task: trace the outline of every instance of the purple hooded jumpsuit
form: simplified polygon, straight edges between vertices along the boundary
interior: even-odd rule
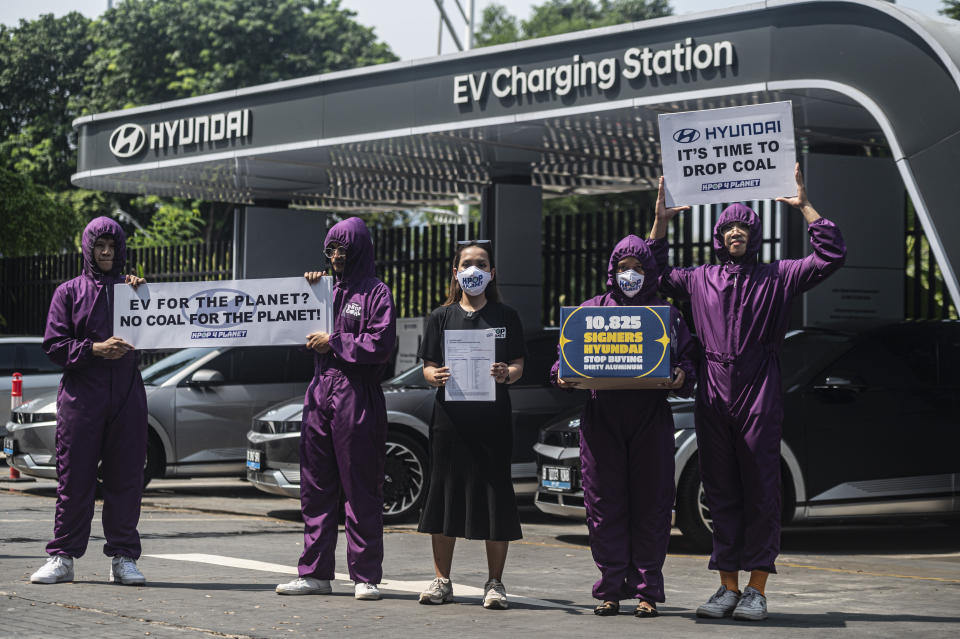
[[[580,446],[583,485],[591,550],[602,577],[593,585],[593,597],[606,601],[636,598],[653,603],[665,601],[662,570],[670,535],[671,512],[674,501],[674,422],[667,399],[670,390],[593,390],[581,417]],[[583,302],[581,306],[650,306],[667,304],[655,295],[659,269],[646,241],[629,234],[616,245],[610,258],[606,293]],[[671,335],[674,364],[684,370],[685,382],[678,395],[691,396],[696,379],[695,344],[678,310],[671,307]],[[645,276],[641,289],[632,299],[624,295],[617,282],[617,262],[631,255],[641,262]],[[559,360],[552,369],[552,379],[556,382]]]
[[[103,552],[108,556],[124,556],[137,560],[142,552],[136,524],[139,520],[147,439],[147,413],[145,393],[136,352],[129,352],[119,359],[110,360],[93,355],[92,344],[109,339],[113,334],[113,285],[125,281],[121,274],[126,262],[125,234],[118,223],[108,217],[98,217],[88,224],[82,234],[83,274],[60,285],[55,291],[48,314],[43,347],[50,359],[64,368],[57,399],[56,452],[58,487],[53,539],[45,549],[51,555],[84,556],[88,542],[94,510],[98,463],[102,461],[103,495],[102,521],[106,542]],[[102,274],[93,256],[93,247],[97,237],[111,235],[115,243],[113,269]]]
[[[376,584],[381,581],[383,552],[383,491],[387,422],[384,396],[380,384],[383,368],[392,354],[396,337],[394,305],[390,289],[375,276],[373,246],[367,226],[356,216],[338,223],[330,229],[323,246],[337,241],[347,249],[344,272],[334,283],[334,325],[329,337],[330,352],[315,355],[315,375],[306,392],[300,445],[302,517],[305,523],[304,550],[298,564],[299,576],[331,581],[334,576],[340,493],[344,493],[345,503],[348,570],[352,581]]]
[[[762,264],[757,261],[762,236],[760,218],[754,211],[738,202],[723,211],[714,229],[714,250],[721,264],[684,268],[666,268],[659,283],[664,294],[691,300],[694,323],[704,350],[695,414],[701,476],[714,526],[713,551],[708,568],[730,572],[760,570],[773,573],[780,546],[781,500],[780,442],[783,412],[779,353],[787,329],[793,300],[826,278],[844,263],[846,249],[838,227],[823,217],[808,226],[813,251],[808,257]],[[750,226],[746,256],[735,262],[724,246],[720,228],[734,220]],[[660,239],[654,251],[665,251],[666,242]]]

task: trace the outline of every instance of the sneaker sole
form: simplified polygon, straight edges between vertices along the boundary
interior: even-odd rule
[[[422,605],[441,605],[447,603],[451,603],[454,601],[452,595],[448,597],[443,597],[439,599],[435,599],[431,597],[427,596],[421,596],[418,601]]]
[[[757,615],[740,613],[735,613],[731,616],[736,620],[745,621],[761,621],[767,619],[768,615],[765,613],[761,615]]]
[[[60,579],[48,579],[50,580],[39,579],[35,580],[31,577],[30,583],[36,584],[49,585],[59,583],[64,583],[73,582],[74,580],[73,575]]]
[[[289,596],[319,595],[331,594],[332,588],[330,589],[323,589],[301,590],[296,591],[275,589],[275,592],[280,595]]]
[[[137,580],[125,580],[115,578],[112,574],[109,579],[109,582],[114,584],[121,585],[126,585],[141,586],[145,585],[145,579]]]
[[[373,595],[368,594],[362,595],[355,594],[355,600],[366,600],[370,601],[379,600],[382,598],[382,595],[378,593],[379,594]]]
[[[732,610],[728,612],[716,612],[699,608],[696,611],[696,616],[702,618],[720,619],[732,616],[733,612]]]
[[[506,610],[509,606],[507,602],[500,601],[483,602],[483,606],[485,609],[496,610]]]

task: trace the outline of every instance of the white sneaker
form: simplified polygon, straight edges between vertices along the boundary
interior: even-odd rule
[[[377,600],[381,599],[381,595],[377,585],[368,583],[356,582],[355,585],[355,599],[360,600]]]
[[[437,577],[430,584],[419,596],[419,603],[427,605],[438,605],[451,602],[453,601],[453,588],[451,580]]]
[[[311,595],[328,594],[332,592],[332,588],[329,580],[320,580],[308,577],[300,577],[292,581],[277,586],[275,590],[279,595]]]
[[[47,560],[45,564],[33,574],[30,579],[31,583],[42,584],[49,584],[73,581],[74,577],[74,558],[64,555],[52,555]]]
[[[145,585],[145,577],[136,566],[136,562],[132,558],[121,556],[114,556],[111,562],[111,572],[109,581],[113,583],[120,583],[124,585]]]
[[[483,607],[487,609],[504,610],[508,608],[508,602],[505,588],[501,581],[492,577],[484,586],[484,590]]]

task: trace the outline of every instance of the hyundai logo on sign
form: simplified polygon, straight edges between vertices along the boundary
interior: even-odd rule
[[[116,156],[122,158],[126,158],[134,156],[142,150],[146,142],[146,134],[144,129],[140,125],[128,123],[121,125],[114,130],[110,137],[109,144],[111,152]]]
[[[697,129],[685,128],[675,132],[673,136],[674,141],[684,144],[695,142],[700,138],[700,134]]]

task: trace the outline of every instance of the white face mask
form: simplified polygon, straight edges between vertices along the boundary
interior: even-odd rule
[[[630,298],[634,297],[642,288],[645,276],[631,269],[617,274],[617,280],[618,284],[625,295]]]
[[[471,266],[464,270],[457,273],[456,277],[462,289],[469,295],[479,295],[485,290],[492,278],[491,273],[483,270],[476,266]]]

